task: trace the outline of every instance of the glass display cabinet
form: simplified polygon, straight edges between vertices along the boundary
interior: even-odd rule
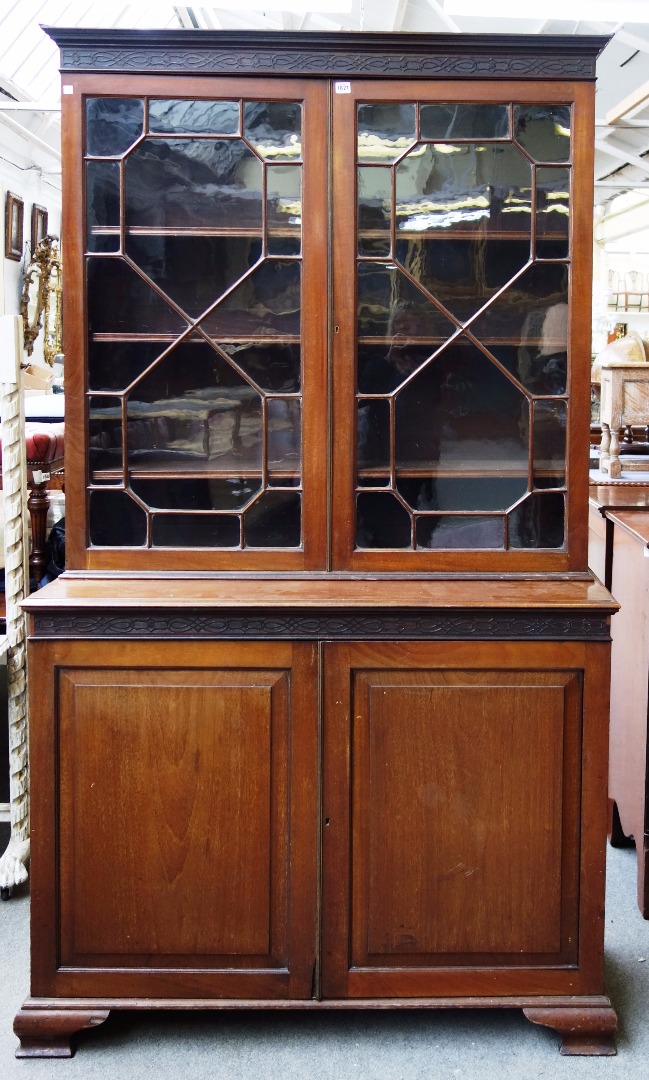
[[[616,1018],[603,986],[603,913],[610,596],[586,569],[594,65],[605,38],[149,32],[50,30],[62,51],[64,122],[67,571],[29,601],[33,808],[32,994],[15,1020],[23,1056],[69,1055],[71,1035],[121,1008],[515,1007],[561,1034],[563,1053],[613,1053]]]

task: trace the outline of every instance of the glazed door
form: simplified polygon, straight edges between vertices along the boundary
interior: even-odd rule
[[[582,643],[442,643],[328,644],[325,659],[323,886],[323,997],[432,997],[601,992],[591,941],[597,942],[602,900],[582,873],[580,847],[600,854],[601,836],[589,831],[592,820],[603,826],[602,779],[582,785],[582,739],[591,740],[604,765],[606,720],[586,680],[599,676]],[[581,731],[584,701],[592,711]]]
[[[566,84],[422,82],[352,83],[350,93],[334,93],[334,425],[334,566],[353,570],[562,570],[585,567],[586,541],[582,524],[587,465],[581,449],[587,440],[590,348],[586,282],[590,256],[590,87]]]
[[[66,98],[66,135],[80,170],[66,179],[75,194],[66,201],[66,353],[70,355],[67,491],[76,509],[68,528],[68,565],[104,569],[302,569],[324,566],[326,484],[319,470],[326,457],[327,267],[326,263],[327,143],[326,83],[318,81],[134,78],[99,79],[86,76],[75,79]]]
[[[33,944],[35,993],[89,996],[276,998],[310,998],[316,953],[317,787],[318,706],[316,648],[308,644],[196,643],[71,643],[36,646],[32,651],[34,783],[33,833],[38,857],[34,859],[33,888],[39,899]]]

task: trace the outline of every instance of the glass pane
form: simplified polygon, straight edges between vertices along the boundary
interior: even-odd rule
[[[410,514],[396,498],[388,492],[360,492],[357,497],[357,548],[410,548],[412,544],[412,527]]]
[[[526,494],[528,487],[527,476],[507,477],[486,474],[478,477],[461,476],[398,477],[397,489],[406,502],[416,511],[480,511],[507,510]]]
[[[417,548],[472,549],[502,549],[504,545],[504,519],[498,516],[434,516],[418,517],[416,525]]]
[[[406,270],[436,299],[461,322],[466,322],[524,267],[529,260],[530,244],[528,239],[474,240],[466,238],[417,238],[397,240],[396,257]]]
[[[261,239],[232,236],[160,236],[128,235],[126,242],[126,253],[147,276],[192,319],[196,319],[216,301],[259,261],[262,251]]]
[[[202,326],[218,344],[225,338],[256,338],[261,335],[300,336],[300,288],[301,266],[299,262],[280,261],[267,259],[260,265],[210,314],[202,322]]]
[[[231,477],[224,479],[211,478],[201,479],[192,478],[172,479],[167,477],[163,479],[144,479],[133,477],[130,484],[134,493],[152,509],[223,510],[235,511],[244,507],[259,490],[259,482],[243,477]]]
[[[399,345],[415,344],[421,347],[424,342],[429,353],[448,339],[457,327],[395,266],[365,263],[360,263],[358,269],[358,335],[365,337],[377,337],[386,339],[386,353],[395,336]]]
[[[569,253],[569,211],[570,173],[569,169],[539,167],[536,171],[537,205],[536,214],[536,254],[538,258],[567,258]]]
[[[302,171],[300,166],[276,166],[268,165],[266,169],[267,189],[267,250],[270,255],[299,254],[301,249],[301,187]]]
[[[509,516],[509,547],[514,548],[560,548],[564,546],[564,520],[565,508],[564,495],[556,492],[546,494],[530,494]]]
[[[243,468],[261,470],[262,452],[262,412],[260,395],[215,354],[219,383],[184,392],[180,397],[170,393],[180,357],[172,353],[134,389],[127,402],[128,429],[127,434],[129,461],[134,464],[140,461],[166,468],[181,467],[189,458],[196,459],[196,464],[229,472],[233,469]],[[153,396],[166,384],[168,392],[160,397]],[[177,379],[182,380],[185,373],[181,366]]]
[[[91,545],[116,547],[133,546],[145,546],[147,538],[147,514],[125,491],[91,491],[89,497],[89,536]]]
[[[533,405],[534,428],[533,439],[534,486],[544,488],[565,486],[567,407],[565,401],[535,401]]]
[[[422,139],[436,139],[441,140],[457,138],[476,138],[480,139],[505,138],[509,137],[509,106],[500,104],[436,104],[421,105],[420,118],[421,129],[420,134]]]
[[[125,160],[125,194],[127,227],[228,229],[235,232],[246,229],[262,233],[262,164],[242,140],[222,140],[157,138],[144,140]]]
[[[570,160],[570,129],[571,125],[570,105],[549,105],[515,105],[514,110],[514,131],[516,139],[528,152],[533,159],[540,162],[556,162]]]
[[[359,255],[378,256],[390,256],[391,244],[392,197],[391,168],[358,168],[358,205]]]
[[[91,257],[87,262],[87,285],[89,334],[106,333],[118,334],[127,333],[180,334],[189,324],[172,309],[140,275],[120,258]]]
[[[506,230],[530,236],[532,174],[530,163],[519,149],[508,143],[488,144],[449,144],[417,145],[396,167],[397,220],[399,233],[432,231],[445,236],[467,233],[483,239],[485,232]]]
[[[105,229],[119,229],[120,221],[120,164],[116,162],[101,162],[91,161],[86,164],[87,246],[88,251],[120,251],[120,233],[105,233]]]
[[[299,547],[301,540],[301,494],[292,492],[266,492],[245,514],[245,547]]]
[[[451,344],[399,393],[396,400],[395,434],[397,467],[405,476],[412,467],[435,466],[434,473],[461,473],[465,476],[482,477],[514,470],[514,475],[527,477],[529,412],[527,399],[495,365],[467,340],[461,338]]]
[[[568,267],[561,264],[537,263],[528,269],[471,324],[471,330],[508,369],[527,387],[535,393],[564,393],[566,384],[567,335],[568,321]]]
[[[86,154],[98,156],[115,156],[123,154],[143,133],[144,102],[138,99],[118,98],[86,98]]]
[[[268,160],[297,160],[301,155],[301,107],[298,103],[286,102],[263,102],[249,102],[244,105],[244,133],[261,157]]]
[[[374,470],[390,468],[390,417],[389,402],[380,400],[359,400],[358,405],[357,430],[357,461],[359,469],[370,469]]]
[[[404,309],[396,312],[392,325],[393,334],[390,340],[383,345],[360,345],[358,349],[358,389],[360,393],[388,393],[398,387],[404,379],[428,359],[431,354],[431,347],[426,345],[418,346],[408,342],[408,310]]]
[[[301,401],[297,399],[267,399],[267,422],[268,426],[267,443],[268,466],[269,472],[273,473],[276,481],[288,470],[290,474],[300,473],[301,465]]]
[[[91,397],[89,401],[88,416],[88,433],[89,471],[91,482],[110,480],[114,481],[121,478],[123,466],[122,441],[122,399],[115,397]]]
[[[153,546],[223,548],[240,547],[240,518],[236,515],[203,515],[199,514],[185,515],[179,514],[171,515],[155,514],[152,519],[151,540]]]
[[[163,99],[149,101],[149,131],[157,133],[226,135],[238,133],[239,121],[239,102],[200,100],[185,100]]]
[[[258,342],[237,344],[231,343],[219,343],[219,348],[229,358],[262,389],[274,393],[283,392],[290,393],[299,391],[301,379],[300,343],[288,344]]]
[[[411,104],[383,103],[379,104],[358,104],[358,159],[365,162],[374,161],[385,163],[395,161],[414,140],[416,132],[416,123],[415,106]]]

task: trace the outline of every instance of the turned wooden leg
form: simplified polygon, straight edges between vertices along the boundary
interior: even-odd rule
[[[613,1008],[604,1006],[593,1007],[583,1006],[569,1007],[527,1007],[523,1009],[524,1014],[531,1022],[551,1028],[559,1033],[562,1039],[560,1051],[562,1055],[590,1055],[611,1056],[616,1054],[615,1037],[617,1026],[617,1017]]]
[[[30,516],[31,532],[31,549],[29,557],[30,578],[34,579],[37,585],[43,577],[48,564],[47,543],[46,545],[47,518],[49,506],[49,497],[46,489],[46,485],[50,478],[50,473],[34,470],[33,480],[29,482],[29,492],[27,507]]]
[[[621,465],[619,457],[620,443],[619,432],[617,428],[611,428],[610,455],[608,463],[608,471],[611,479],[619,478],[621,474]]]
[[[16,1057],[72,1057],[74,1052],[71,1043],[72,1036],[82,1029],[98,1026],[106,1020],[109,1015],[109,1010],[92,1009],[83,1010],[79,1009],[33,1008],[26,1007],[20,1010],[14,1019],[14,1031],[20,1040],[20,1045],[16,1051]]]
[[[599,467],[602,472],[607,470],[610,453],[611,434],[609,425],[603,422],[601,426],[602,430],[600,449]]]

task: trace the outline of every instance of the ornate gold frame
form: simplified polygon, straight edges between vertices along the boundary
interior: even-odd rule
[[[24,346],[28,357],[32,354],[35,342],[41,329],[44,328],[44,340],[43,351],[45,362],[52,367],[56,355],[62,352],[62,271],[58,240],[51,236],[45,236],[38,244],[24,278],[20,306],[24,329]]]

